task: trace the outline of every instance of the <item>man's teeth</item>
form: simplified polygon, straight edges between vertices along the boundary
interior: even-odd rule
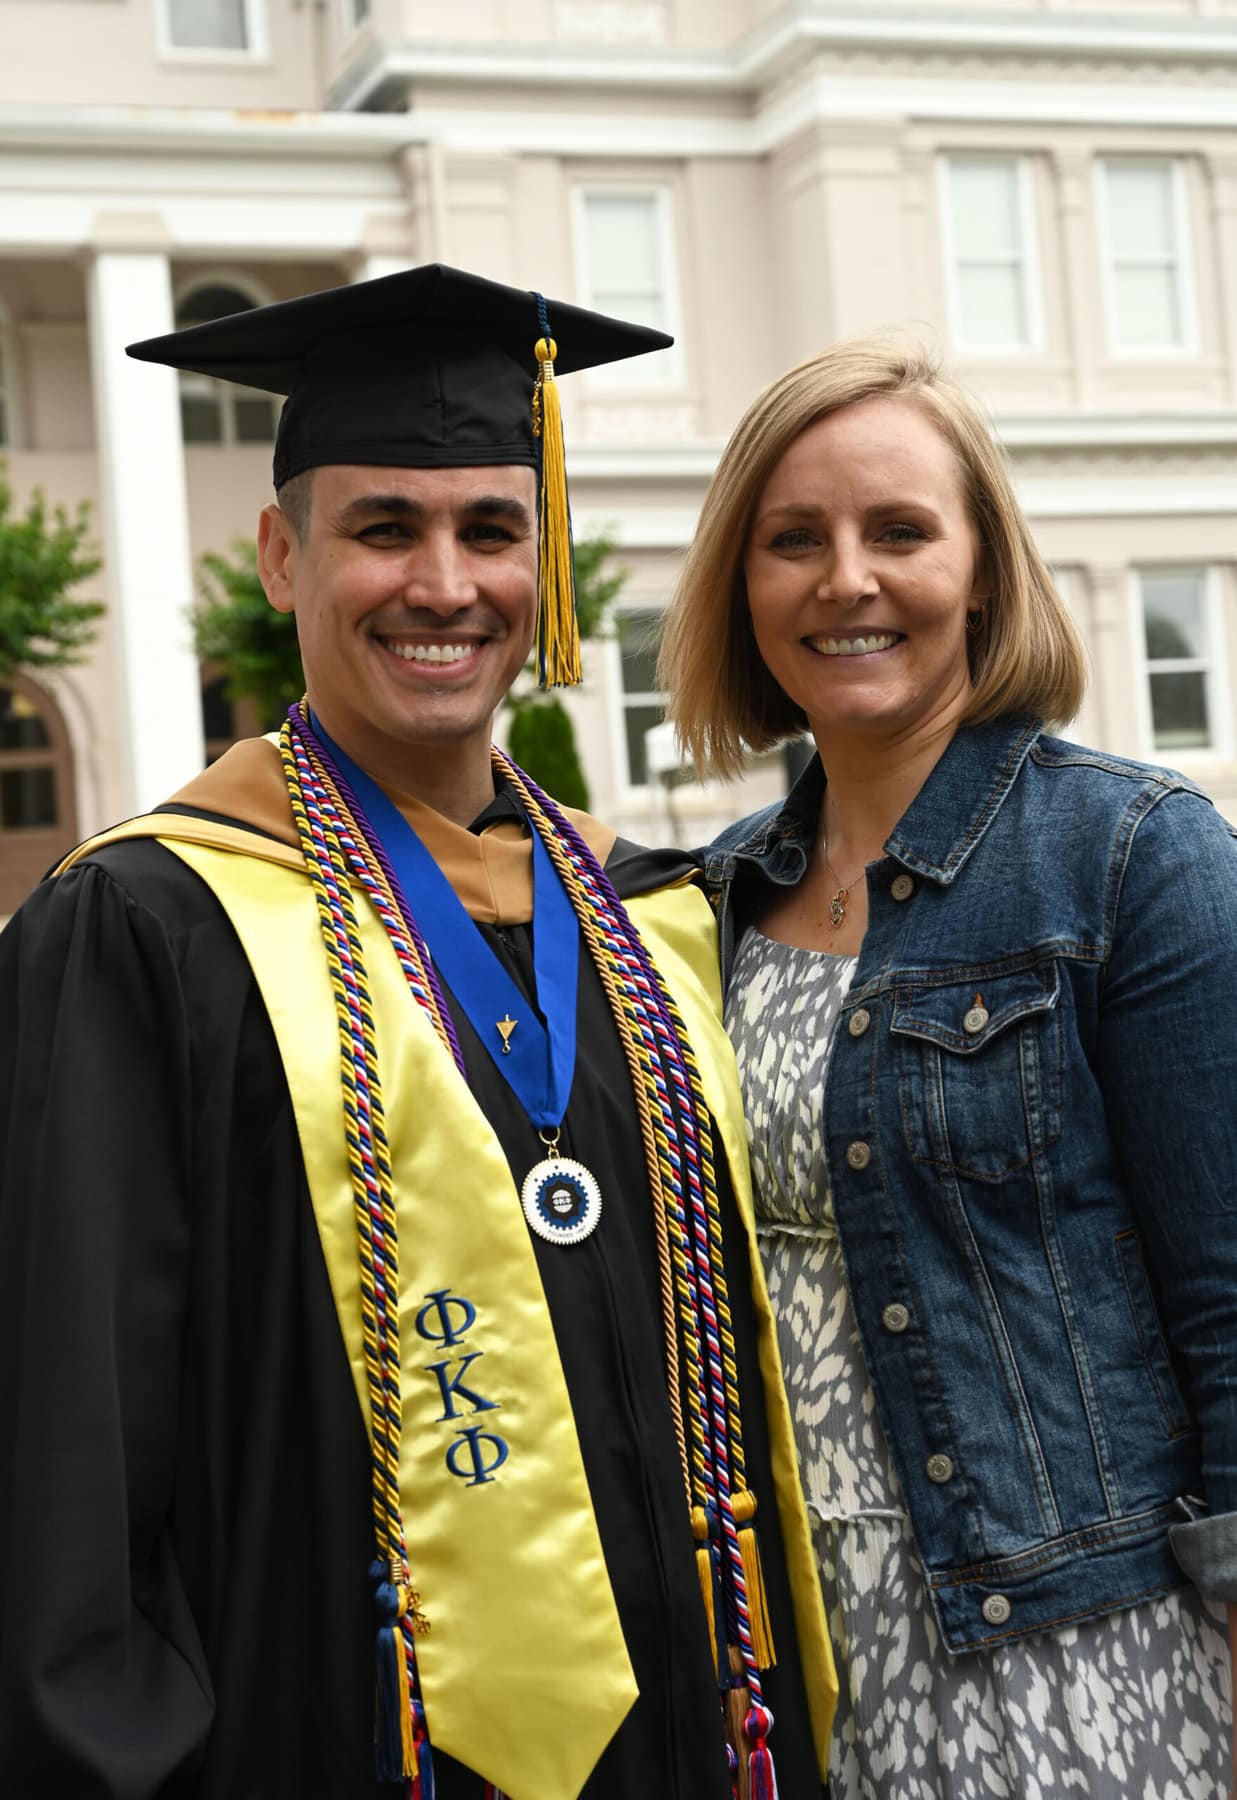
[[[436,664],[458,662],[471,655],[476,648],[475,644],[431,644],[398,642],[387,640],[387,647],[405,660],[423,663]]]
[[[898,634],[882,633],[865,637],[847,638],[816,638],[812,640],[813,647],[822,654],[848,656],[865,654],[892,647],[898,640]]]

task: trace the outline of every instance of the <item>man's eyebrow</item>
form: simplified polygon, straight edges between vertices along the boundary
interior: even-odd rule
[[[418,521],[427,516],[428,509],[421,502],[401,493],[374,492],[356,497],[345,505],[339,516],[341,523],[350,523],[362,518],[380,515]],[[466,518],[504,519],[527,530],[531,525],[531,512],[523,502],[510,495],[480,495],[466,502],[460,509]]]

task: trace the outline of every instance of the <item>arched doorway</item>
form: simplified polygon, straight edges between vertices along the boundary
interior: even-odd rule
[[[78,840],[72,749],[61,712],[49,693],[25,675],[0,677],[0,919],[12,913],[50,867]]]

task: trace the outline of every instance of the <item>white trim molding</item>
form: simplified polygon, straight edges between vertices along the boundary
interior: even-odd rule
[[[817,50],[911,52],[1010,58],[1051,56],[1076,61],[1122,58],[1158,65],[1175,62],[1204,66],[1237,64],[1237,21],[1063,13],[989,7],[933,7],[805,0],[800,6],[788,7],[723,51],[609,44],[593,48],[571,43],[386,42],[346,69],[335,84],[330,103],[344,110],[362,109],[392,83],[489,85],[546,88],[608,87],[726,93],[745,92],[786,77]]]

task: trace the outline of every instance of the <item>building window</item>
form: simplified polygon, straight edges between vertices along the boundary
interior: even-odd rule
[[[1039,347],[1040,329],[1030,166],[1026,158],[954,156],[944,159],[943,172],[948,278],[954,338],[960,348],[984,351],[1025,350]]]
[[[371,10],[371,0],[344,0],[346,26],[349,31],[357,30],[369,19]]]
[[[279,402],[275,396],[203,375],[183,372],[179,376],[182,435],[185,445],[271,443],[275,436]],[[188,292],[176,310],[177,329],[253,309],[256,303],[247,293],[228,284],[215,282],[199,285]]]
[[[663,188],[600,188],[576,192],[576,236],[579,283],[584,304],[595,310],[674,334],[677,316],[669,196]],[[606,383],[660,384],[678,379],[681,369],[673,350],[611,363],[594,372],[594,378]]]
[[[615,615],[621,679],[623,746],[623,779],[627,785],[643,787],[649,781],[645,747],[645,733],[663,720],[665,713],[665,696],[656,685],[656,667],[664,621],[664,608],[620,609]]]
[[[263,48],[257,41],[259,25],[257,9],[260,0],[163,0],[166,44],[172,50],[214,51],[257,53]]]
[[[52,863],[71,847],[76,835],[72,755],[65,726],[52,697],[25,676],[10,676],[0,686],[0,919],[14,911]]]
[[[1115,349],[1138,351],[1192,348],[1195,335],[1182,164],[1178,159],[1105,161],[1099,169],[1110,335]]]
[[[1146,672],[1146,713],[1150,746],[1155,752],[1216,751],[1227,750],[1223,725],[1221,620],[1215,572],[1197,567],[1142,569],[1138,575],[1140,620]]]

